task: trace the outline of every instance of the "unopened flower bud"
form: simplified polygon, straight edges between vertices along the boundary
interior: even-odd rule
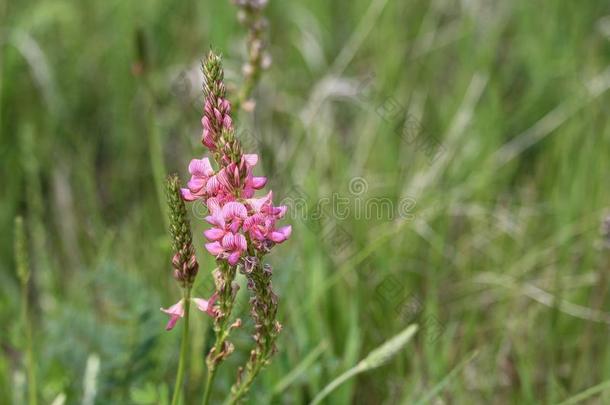
[[[192,241],[192,235],[185,205],[181,192],[180,182],[177,176],[173,175],[168,177],[166,184],[166,191],[170,220],[170,233],[172,237],[172,245],[174,253],[172,260],[172,264],[174,268],[174,277],[184,286],[191,286],[198,271],[198,266]]]

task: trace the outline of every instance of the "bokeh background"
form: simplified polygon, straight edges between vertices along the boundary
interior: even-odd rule
[[[583,403],[610,404],[609,323],[610,224],[602,227],[610,202],[610,41],[610,5],[607,1],[357,0],[271,1],[267,10],[273,63],[254,93],[256,112],[240,114],[237,126],[245,145],[262,155],[261,173],[269,176],[276,200],[288,203],[294,236],[270,255],[284,328],[275,359],[255,383],[249,403],[306,404],[329,382],[410,323],[421,326],[415,338],[387,364],[351,379],[325,400],[330,404],[462,404],[557,403],[602,383]],[[25,218],[32,271],[31,306],[40,403],[131,404],[163,403],[172,389],[177,364],[179,332],[164,332],[166,317],[158,308],[175,302],[180,291],[172,278],[162,183],[166,173],[177,172],[186,181],[188,161],[205,153],[200,143],[201,85],[199,62],[211,47],[223,54],[230,88],[240,86],[245,34],[229,1],[146,1],[6,0],[0,3],[0,331],[0,404],[25,404],[24,335],[20,317],[21,295],[13,253],[13,220],[18,213]],[[199,403],[204,373],[203,357],[212,339],[208,319],[195,315],[185,403]],[[217,403],[227,391],[250,345],[247,327],[233,339],[238,350],[221,369],[214,399]],[[201,212],[192,212],[201,267],[196,294],[208,294],[213,261],[203,249]],[[245,287],[240,312],[247,319]]]

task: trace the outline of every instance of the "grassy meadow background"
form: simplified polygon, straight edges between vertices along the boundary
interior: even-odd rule
[[[421,328],[408,346],[384,366],[351,379],[325,400],[329,404],[556,404],[610,379],[610,251],[599,228],[610,207],[610,5],[607,1],[363,0],[269,1],[271,65],[255,92],[256,112],[240,112],[237,127],[247,146],[262,156],[261,174],[269,175],[275,198],[291,204],[292,238],[271,254],[284,329],[274,361],[256,381],[248,403],[307,404],[325,385],[412,322]],[[229,1],[151,1],[3,0],[0,6],[0,404],[24,404],[27,393],[20,288],[13,255],[14,217],[25,216],[32,273],[31,303],[39,404],[162,404],[173,388],[180,332],[164,332],[166,317],[158,308],[175,302],[180,291],[171,276],[170,250],[161,185],[166,173],[177,172],[186,181],[188,160],[205,152],[199,141],[201,105],[199,61],[211,47],[224,55],[228,85],[238,87],[245,49],[244,32]],[[185,403],[199,403],[204,379],[203,358],[213,336],[205,316],[194,316]],[[233,339],[238,349],[220,369],[214,401],[221,402],[246,354],[250,343],[247,324]],[[201,266],[195,293],[208,294],[213,260],[203,249],[201,212],[192,215]],[[582,403],[610,404],[608,383]],[[247,319],[245,287],[241,289],[241,317]],[[348,213],[333,202],[348,201]]]

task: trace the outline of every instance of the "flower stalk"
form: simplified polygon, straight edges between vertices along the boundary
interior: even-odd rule
[[[203,405],[209,404],[214,379],[219,366],[234,350],[233,344],[228,340],[231,330],[241,325],[240,318],[230,323],[238,286],[234,282],[238,269],[248,277],[248,286],[253,292],[251,313],[256,325],[255,340],[257,344],[247,365],[247,378],[235,390],[238,399],[246,393],[259,371],[268,361],[274,350],[275,338],[281,328],[275,320],[277,309],[277,298],[271,289],[271,267],[263,266],[260,260],[274,246],[287,240],[291,233],[291,226],[276,227],[276,222],[286,214],[286,206],[273,207],[271,190],[265,197],[254,198],[255,191],[263,188],[268,180],[264,177],[253,176],[254,169],[259,159],[258,155],[244,153],[240,141],[236,138],[231,113],[232,109],[227,97],[221,58],[211,51],[202,63],[204,79],[203,91],[205,98],[202,121],[202,144],[210,150],[214,163],[207,157],[191,160],[188,168],[191,176],[186,188],[182,189],[182,198],[187,201],[202,201],[210,213],[205,219],[213,227],[203,232],[208,242],[205,246],[206,250],[216,258],[217,266],[214,275],[218,305],[215,315],[214,329],[216,340],[206,359],[208,368],[203,399]],[[259,260],[255,265],[253,259]]]
[[[215,317],[217,312],[214,306],[216,295],[207,300],[200,298],[191,298],[192,287],[199,269],[192,240],[192,234],[185,204],[182,198],[180,181],[176,175],[167,177],[166,186],[166,194],[169,211],[170,226],[169,230],[172,238],[172,246],[174,254],[172,259],[173,271],[173,276],[180,285],[183,292],[182,297],[177,303],[166,309],[160,309],[170,316],[165,330],[172,330],[180,318],[184,318],[184,322],[179,360],[174,391],[171,404],[174,405],[178,404],[182,390],[184,371],[188,350],[189,321],[191,301],[195,303],[198,309],[209,314],[210,316]]]
[[[258,374],[269,362],[276,349],[275,342],[282,328],[281,324],[276,319],[278,304],[277,297],[272,288],[271,280],[272,274],[272,268],[269,264],[261,265],[260,257],[247,257],[242,270],[248,280],[248,288],[251,292],[251,316],[255,324],[255,333],[253,337],[255,341],[255,348],[251,351],[249,359],[245,367],[238,370],[238,378],[231,390],[231,396],[228,403],[233,404],[238,402],[249,390],[254,380]]]
[[[292,226],[275,226],[286,213],[286,206],[273,206],[271,190],[263,197],[255,197],[255,192],[265,187],[268,178],[253,175],[259,159],[258,155],[245,153],[234,129],[231,104],[228,99],[221,58],[210,51],[202,63],[204,103],[202,120],[202,144],[209,150],[211,157],[193,158],[187,168],[191,176],[185,188],[181,189],[176,175],[168,179],[168,200],[174,252],[173,260],[174,276],[185,292],[181,300],[163,311],[170,316],[166,329],[171,330],[181,318],[185,318],[183,340],[172,405],[179,399],[187,347],[189,306],[191,301],[214,318],[215,341],[206,357],[207,372],[202,404],[207,405],[210,401],[214,380],[219,366],[234,350],[233,344],[228,340],[233,329],[241,326],[241,320],[231,318],[239,285],[235,281],[238,271],[246,276],[251,294],[251,315],[255,322],[255,345],[245,366],[241,367],[230,400],[236,403],[247,393],[260,370],[268,363],[275,350],[275,341],[282,327],[276,319],[278,302],[271,285],[271,267],[263,264],[262,259],[274,246],[287,240],[291,236]],[[248,61],[244,67],[244,84],[238,95],[236,105],[246,109],[246,104],[253,107],[253,103],[247,100],[261,73],[270,63],[264,38],[267,23],[261,14],[267,0],[234,0],[239,8],[240,21],[248,27]],[[206,250],[215,257],[217,267],[214,271],[215,291],[209,300],[190,297],[191,289],[198,270],[189,224],[186,215],[185,201],[201,201],[208,210],[205,220],[212,226],[204,232]]]
[[[180,394],[182,390],[184,372],[188,350],[188,345],[190,306],[190,287],[184,288],[184,321],[179,361],[174,390],[171,405],[177,405],[179,402]]]
[[[220,261],[219,266],[214,273],[216,288],[219,293],[219,307],[217,315],[214,321],[214,330],[216,337],[215,343],[208,354],[206,361],[208,371],[206,379],[204,395],[202,404],[207,405],[209,402],[212,388],[218,366],[223,361],[234,351],[234,345],[227,340],[232,329],[241,326],[241,321],[239,318],[229,326],[229,321],[238,288],[237,284],[233,283],[236,272],[236,266],[229,266],[227,263]]]

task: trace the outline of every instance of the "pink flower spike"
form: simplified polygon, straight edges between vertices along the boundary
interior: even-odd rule
[[[182,299],[167,309],[161,308],[160,310],[170,316],[170,318],[166,326],[166,330],[168,331],[174,328],[178,320],[184,316],[184,300]]]
[[[191,298],[196,305],[199,310],[206,313],[212,317],[215,317],[217,313],[214,307],[214,304],[217,298],[217,293],[214,293],[208,300],[200,298]]]

